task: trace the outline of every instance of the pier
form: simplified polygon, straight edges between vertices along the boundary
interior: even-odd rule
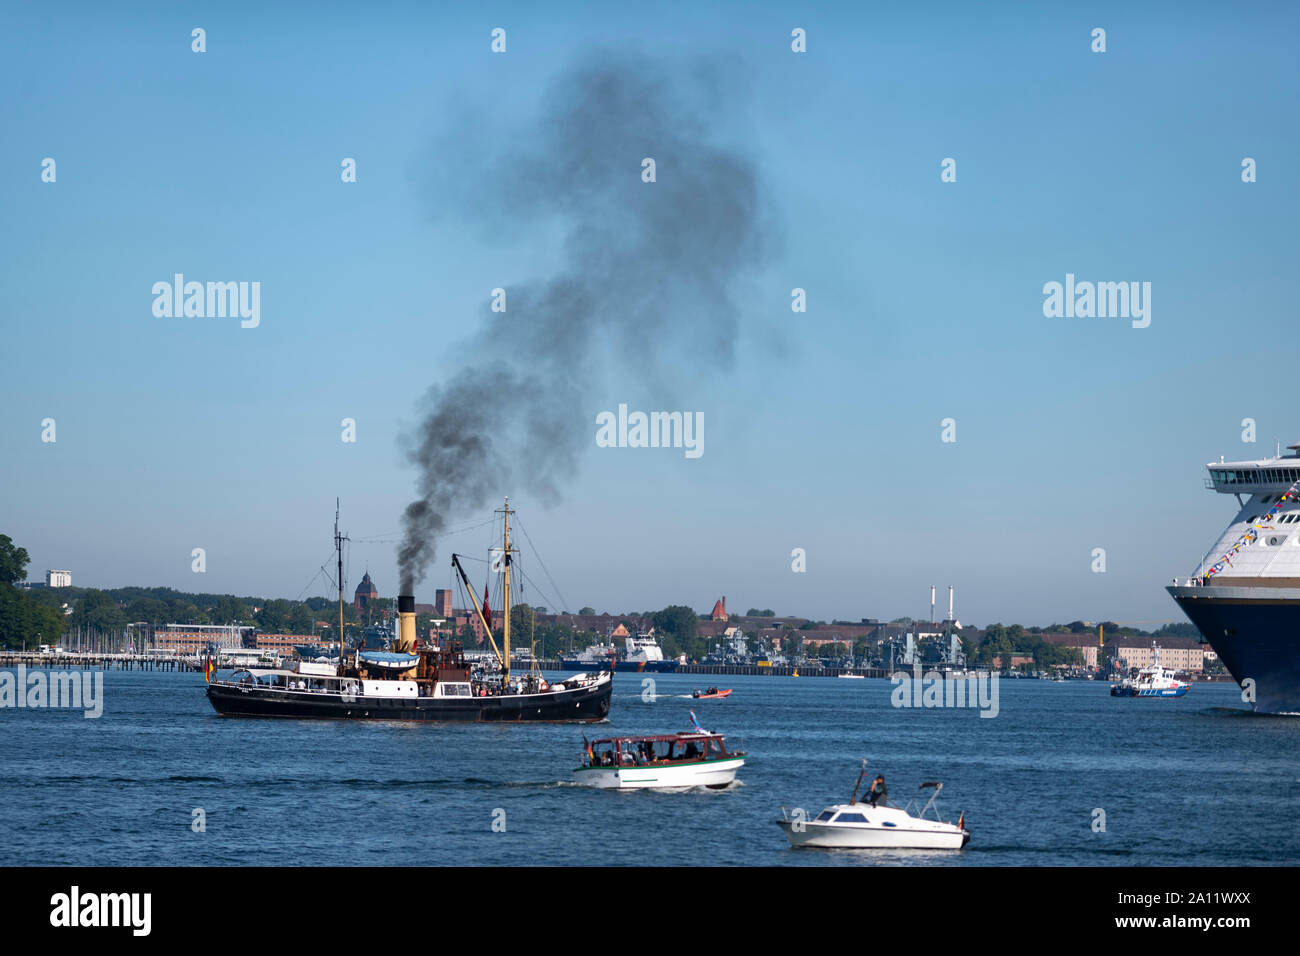
[[[672,673],[683,674],[710,675],[756,675],[793,676],[796,672],[801,677],[826,677],[835,678],[845,674],[873,678],[885,678],[889,676],[888,669],[872,668],[852,668],[802,667],[795,665],[772,665],[762,666],[755,664],[682,664]]]
[[[736,676],[792,676],[797,672],[800,677],[825,677],[836,678],[843,674],[855,675],[870,678],[888,678],[890,670],[882,668],[845,668],[811,667],[792,665],[714,664],[690,663],[679,665],[672,671],[656,671],[648,670],[636,672],[651,676],[662,674]],[[539,660],[537,664],[540,670],[555,671],[573,670],[563,666],[560,660]],[[527,663],[513,662],[512,669],[527,669]],[[617,673],[635,673],[621,670]]]
[[[188,658],[166,653],[137,653],[65,652],[61,653],[11,650],[0,650],[0,668],[14,668],[21,664],[31,669],[56,669],[60,670],[77,669],[202,672],[202,662],[196,658]]]

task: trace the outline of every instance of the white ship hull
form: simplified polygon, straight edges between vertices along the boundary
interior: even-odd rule
[[[792,821],[778,821],[794,847],[842,848],[851,849],[933,849],[958,850],[965,844],[965,835],[954,827],[949,831],[853,826],[829,826],[810,821],[803,824],[804,832],[795,832]]]
[[[961,849],[969,839],[969,832],[962,827],[922,816],[915,816],[895,807],[872,807],[866,804],[832,806],[813,820],[782,819],[777,821],[794,848],[895,849]],[[851,816],[855,822],[848,822],[842,816]]]
[[[714,788],[725,787],[733,782],[737,772],[744,764],[743,758],[728,758],[677,765],[630,765],[619,767],[585,767],[575,770],[575,781],[583,785],[606,789],[682,789],[700,786]]]

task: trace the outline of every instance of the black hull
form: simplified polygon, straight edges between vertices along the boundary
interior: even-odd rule
[[[679,663],[675,659],[646,662],[640,662],[618,661],[613,664],[613,669],[618,672],[667,673],[675,672],[678,668]],[[591,661],[585,661],[574,659],[561,659],[561,669],[567,672],[595,672],[611,669],[611,664],[609,660]]]
[[[1218,655],[1231,675],[1243,686],[1253,686],[1255,710],[1262,713],[1300,715],[1300,598],[1291,596],[1294,592],[1278,588],[1208,587],[1168,586],[1167,590]]]
[[[561,669],[564,671],[585,672],[592,673],[610,669],[610,663],[608,660],[604,661],[592,661],[570,660],[561,659]]]
[[[347,699],[338,694],[270,689],[243,689],[238,685],[215,683],[208,685],[207,697],[219,715],[229,717],[456,722],[593,722],[605,719],[609,712],[613,681],[607,681],[594,688],[580,688],[557,693],[469,698],[390,698],[356,697]]]
[[[615,671],[620,672],[655,673],[670,673],[676,671],[679,663],[675,660],[668,661],[661,660],[657,661],[643,662],[619,661],[615,663]]]

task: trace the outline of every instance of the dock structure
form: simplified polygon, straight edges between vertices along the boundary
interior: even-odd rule
[[[126,653],[78,652],[50,652],[7,650],[0,650],[0,668],[13,668],[21,664],[30,669],[79,669],[202,672],[203,663],[199,658],[182,656],[163,652]]]
[[[158,651],[139,653],[113,653],[90,651],[52,652],[0,650],[0,668],[12,668],[22,664],[31,669],[87,669],[174,672],[203,672],[203,658]],[[842,674],[851,674],[871,678],[888,678],[891,672],[882,668],[840,668],[781,665],[687,663],[669,671],[619,672],[623,673],[737,676],[753,675],[789,676],[837,678]],[[555,672],[566,670],[561,660],[537,660],[538,669]],[[238,664],[222,653],[219,666],[225,668]]]
[[[810,667],[803,665],[713,664],[689,663],[679,665],[672,671],[619,671],[619,673],[639,673],[651,676],[658,674],[743,676],[747,675],[792,676],[797,672],[800,676],[836,678],[843,674],[856,675],[871,678],[888,678],[891,672],[884,668],[868,668],[864,667],[850,668]],[[565,668],[560,660],[542,660],[537,661],[539,669],[549,671],[565,671],[573,668]]]
[[[891,674],[887,669],[858,667],[854,668],[811,667],[804,665],[711,664],[681,664],[674,673],[682,674],[723,675],[757,675],[790,676],[797,672],[801,677],[825,677],[836,678],[844,674],[878,678],[886,678]]]

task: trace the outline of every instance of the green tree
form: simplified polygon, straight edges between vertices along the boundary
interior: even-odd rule
[[[697,628],[698,619],[693,609],[683,606],[668,606],[652,615],[651,619],[653,626],[663,645],[666,657],[685,654],[690,658],[699,658],[705,654],[704,641],[698,637]]]
[[[70,621],[79,627],[106,632],[120,631],[127,622],[127,614],[108,593],[94,589],[90,589],[77,601]]]
[[[289,633],[287,629],[289,625],[292,609],[290,602],[284,599],[274,599],[266,602],[257,613],[256,618],[258,626],[264,633]]]
[[[22,647],[27,635],[26,610],[22,592],[15,588],[9,582],[0,582],[0,646],[11,648]]]
[[[45,644],[57,644],[66,629],[66,618],[61,612],[53,608],[39,604],[33,601],[28,601],[26,611],[27,642],[34,645]]]
[[[513,605],[511,612],[512,647],[520,648],[529,646],[534,637],[535,613],[531,606],[523,603]]]
[[[294,603],[291,608],[288,617],[289,633],[309,635],[313,633],[314,629],[315,616],[310,607],[303,603]]]
[[[155,624],[162,624],[169,623],[169,605],[164,601],[150,597],[139,597],[129,603],[126,609],[126,616],[130,622],[147,622]]]
[[[225,595],[208,608],[208,615],[213,623],[224,624],[248,623],[255,619],[250,607],[240,600],[230,595]]]
[[[30,561],[28,553],[25,549],[14,545],[12,539],[6,535],[0,535],[0,583],[13,584],[26,579],[26,568]]]
[[[184,598],[180,598],[170,602],[170,623],[203,624],[209,623],[209,619],[206,613],[193,602]]]

